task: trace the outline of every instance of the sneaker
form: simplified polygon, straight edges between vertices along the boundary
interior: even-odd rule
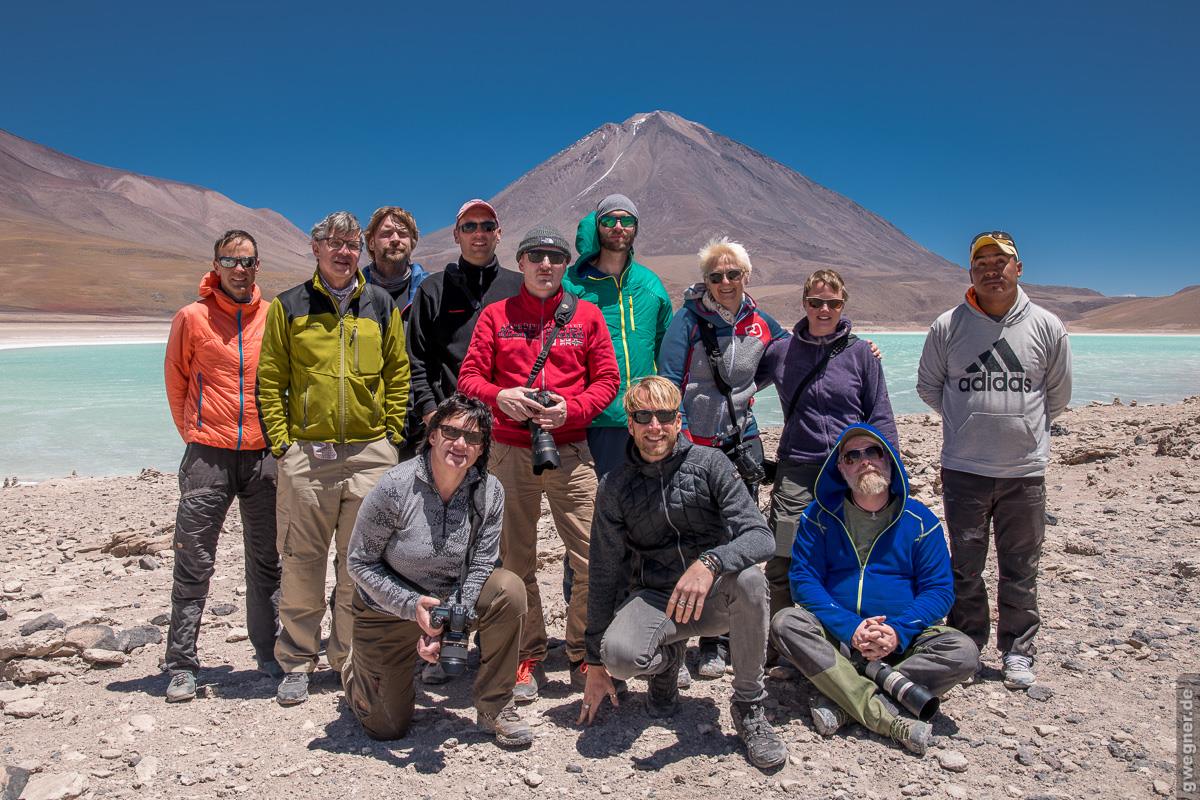
[[[497,744],[503,747],[522,747],[529,746],[533,741],[533,734],[531,729],[521,716],[514,705],[511,703],[493,716],[481,711],[477,711],[477,723],[479,727],[493,734]]]
[[[889,733],[890,738],[911,752],[919,756],[924,756],[932,742],[932,726],[928,723],[918,721],[903,717],[896,717],[892,722]]]
[[[834,701],[822,694],[817,694],[810,702],[810,708],[815,729],[822,737],[830,737],[836,734],[841,727],[846,724],[849,718],[846,712]]]
[[[702,677],[713,679],[721,677],[725,674],[727,661],[727,649],[718,641],[702,641],[700,645],[697,672]]]
[[[266,659],[257,661],[257,671],[271,678],[278,680],[284,677],[284,671],[278,662],[273,659]]]
[[[731,714],[736,732],[746,748],[748,761],[759,770],[773,769],[782,765],[787,761],[788,753],[786,745],[768,720],[763,703],[745,703],[734,701],[731,706]]]
[[[426,685],[441,685],[447,683],[453,678],[445,672],[441,666],[440,662],[426,663],[421,674],[421,682]]]
[[[1002,669],[1004,686],[1011,690],[1026,690],[1035,683],[1035,674],[1033,670],[1033,657],[1009,651],[1002,655]]]
[[[586,677],[588,669],[588,664],[582,660],[570,663],[570,682],[572,690],[581,692],[585,690],[586,686]],[[619,697],[623,697],[627,692],[627,682],[616,678],[610,678]]]
[[[539,686],[546,681],[544,670],[540,661],[532,659],[527,659],[520,662],[517,670],[516,681],[513,690],[513,698],[516,703],[529,703],[537,700],[539,696]]]
[[[166,702],[171,703],[189,701],[195,698],[197,688],[195,676],[191,672],[181,671],[173,674],[165,694]]]
[[[693,679],[685,661],[681,661],[677,675],[677,687],[680,689],[687,689],[692,685]]]
[[[686,643],[681,641],[662,647],[666,661],[664,668],[660,673],[648,677],[647,712],[650,716],[658,718],[669,717],[677,711],[679,706],[679,689],[678,685],[679,669],[682,664],[686,650]]]
[[[299,705],[308,699],[309,674],[305,672],[296,672],[285,675],[277,688],[277,702],[283,706]]]

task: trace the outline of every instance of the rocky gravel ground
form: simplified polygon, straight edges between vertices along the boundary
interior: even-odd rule
[[[790,763],[771,775],[748,767],[733,733],[728,708],[730,678],[694,682],[677,717],[661,723],[640,710],[645,684],[635,680],[623,706],[586,731],[576,727],[580,696],[570,693],[561,647],[548,660],[551,682],[538,702],[526,708],[538,738],[529,750],[505,753],[474,728],[468,680],[419,690],[417,719],[407,739],[374,743],[360,732],[328,668],[317,674],[310,702],[287,710],[274,703],[275,682],[256,673],[245,630],[240,522],[235,511],[228,520],[201,637],[200,697],[188,704],[166,705],[161,664],[171,579],[170,543],[177,489],[173,476],[147,470],[133,479],[65,479],[0,489],[0,797],[432,797],[618,796],[634,798],[789,795],[862,799],[904,797],[999,798],[1149,797],[1174,793],[1175,685],[1180,673],[1200,671],[1196,578],[1200,575],[1200,397],[1173,406],[1095,406],[1071,410],[1056,423],[1048,485],[1050,522],[1043,562],[1039,684],[1027,693],[1010,693],[999,682],[998,653],[985,652],[986,681],[951,691],[935,724],[936,746],[921,760],[854,725],[829,740],[814,734],[807,710],[811,689],[802,681],[770,677],[769,710],[791,749]],[[902,448],[917,495],[941,512],[937,463],[940,429],[936,416],[910,415],[901,419]],[[561,545],[543,517],[543,591],[552,634],[562,632]]]

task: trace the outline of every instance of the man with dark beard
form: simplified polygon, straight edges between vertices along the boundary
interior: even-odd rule
[[[832,736],[849,718],[923,756],[932,739],[932,725],[905,717],[871,679],[861,675],[854,664],[882,660],[938,697],[975,673],[980,653],[969,636],[941,624],[954,599],[950,560],[940,521],[928,508],[908,495],[908,478],[898,455],[878,430],[864,423],[848,425],[822,467],[815,484],[815,499],[803,512],[796,534],[789,576],[793,599],[800,605],[776,613],[771,624],[772,641],[780,654],[790,660],[821,693],[812,703],[813,725],[822,736]]]

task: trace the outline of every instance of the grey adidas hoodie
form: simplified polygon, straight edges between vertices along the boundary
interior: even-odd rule
[[[1065,326],[1054,314],[1031,302],[1019,286],[1016,301],[1006,315],[997,322],[968,301],[940,315],[930,328],[919,363],[917,391],[922,400],[943,416],[942,467],[995,478],[1043,476],[1049,459],[1049,423],[1066,409],[1071,395],[1071,354]]]

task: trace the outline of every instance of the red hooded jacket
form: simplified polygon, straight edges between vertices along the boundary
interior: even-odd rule
[[[499,443],[526,448],[531,446],[530,433],[525,423],[514,420],[499,410],[496,396],[503,389],[524,385],[543,345],[544,337],[553,331],[555,310],[562,297],[562,290],[544,300],[534,297],[523,286],[517,296],[487,305],[481,313],[459,373],[458,390],[482,400],[491,407],[495,416],[494,437]],[[582,441],[589,423],[616,397],[619,385],[619,371],[606,322],[599,307],[580,299],[572,320],[559,331],[543,368],[537,376],[534,386],[555,392],[566,399],[567,417],[564,424],[551,432],[556,443],[561,444]]]

